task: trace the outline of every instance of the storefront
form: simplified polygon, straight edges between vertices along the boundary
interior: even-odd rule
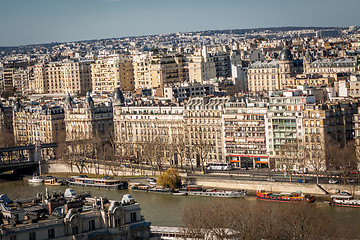
[[[251,168],[268,168],[269,166],[269,157],[267,156],[260,156],[240,155],[230,155],[229,157],[229,161],[232,165],[233,167],[240,168],[250,169]]]

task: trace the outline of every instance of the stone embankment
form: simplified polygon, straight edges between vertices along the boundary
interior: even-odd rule
[[[261,190],[277,192],[293,192],[300,191],[311,194],[320,195],[326,195],[325,191],[331,194],[335,194],[337,190],[350,192],[355,195],[360,195],[360,186],[331,184],[321,184],[321,187],[311,183],[283,182],[252,181],[248,180],[238,180],[229,178],[227,179],[220,179],[217,177],[211,177],[211,174],[193,176],[189,176],[185,173],[179,173],[183,177],[187,177],[191,178],[195,181],[194,184],[202,186],[205,188],[211,188],[239,190],[240,189],[250,190],[254,191]],[[156,175],[160,172],[146,170],[132,169],[123,167],[111,169],[101,165],[96,167],[87,167],[82,169],[81,173],[85,174],[89,173],[96,174],[122,176],[145,175]],[[70,167],[69,165],[59,162],[52,162],[42,166],[43,172],[47,174],[56,173],[72,173],[76,174],[80,173],[79,168],[75,166]]]
[[[301,191],[305,193],[320,195],[326,194],[322,188],[326,190],[330,194],[335,194],[337,190],[350,192],[356,195],[360,195],[360,186],[348,185],[326,184],[321,184],[321,188],[318,186],[316,184],[306,183],[275,182],[257,181],[240,180],[224,179],[213,178],[206,176],[196,177],[196,184],[202,186],[206,188],[233,189],[243,189],[256,191],[261,190],[277,192],[292,192]]]

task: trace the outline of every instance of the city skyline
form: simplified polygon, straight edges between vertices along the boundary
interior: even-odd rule
[[[224,2],[208,1],[201,0],[193,2],[187,0],[179,2],[159,0],[149,1],[110,0],[44,1],[40,0],[30,1],[19,0],[17,1],[7,1],[3,3],[0,12],[1,31],[0,46],[12,46],[58,42],[77,41],[95,39],[113,38],[131,36],[149,35],[210,30],[258,28],[264,27],[301,26],[343,27],[356,24],[358,19],[355,11],[360,8],[360,3],[354,0],[346,0],[341,3],[349,8],[339,8],[337,0],[312,2],[308,0],[300,2],[279,0],[270,2],[259,0],[250,2],[229,0]]]

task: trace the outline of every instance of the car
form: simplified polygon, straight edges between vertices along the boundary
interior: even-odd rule
[[[347,179],[347,182],[350,183],[356,183],[358,181],[354,179]]]
[[[296,182],[301,183],[307,183],[307,180],[305,179],[298,179],[298,181]]]
[[[328,183],[331,184],[337,184],[338,182],[338,181],[333,179],[329,179]]]
[[[156,182],[156,179],[152,178],[147,178],[145,179],[149,182]]]
[[[347,192],[343,191],[345,192],[340,192],[340,195],[347,196],[351,196],[351,194]]]
[[[267,181],[271,182],[275,182],[277,181],[273,178],[271,177],[267,179]]]

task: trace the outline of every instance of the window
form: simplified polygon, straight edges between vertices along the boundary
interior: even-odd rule
[[[29,235],[29,240],[36,240],[36,232],[30,232]]]
[[[55,229],[49,229],[48,232],[48,239],[52,239],[55,238]]]
[[[73,228],[72,226],[72,231],[73,235],[77,235],[79,233],[78,228],[78,226],[74,226]]]
[[[132,212],[134,213],[131,213],[131,222],[135,222],[136,220],[136,212]]]
[[[120,226],[121,224],[121,220],[119,219],[115,219],[115,226]]]
[[[95,220],[91,220],[90,222],[89,220],[89,231],[95,230]]]

